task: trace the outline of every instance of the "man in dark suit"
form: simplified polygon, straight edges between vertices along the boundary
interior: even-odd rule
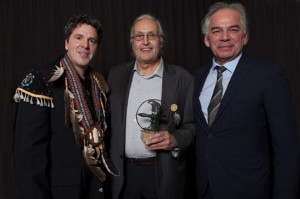
[[[296,137],[296,124],[294,116],[289,83],[282,67],[248,57],[241,51],[248,41],[247,21],[244,7],[238,3],[216,3],[210,7],[208,14],[204,17],[202,29],[205,45],[210,48],[214,56],[213,61],[196,74],[194,98],[194,111],[196,126],[196,171],[198,199],[269,199],[273,198],[290,199],[296,199],[299,187],[299,150]]]
[[[194,138],[194,126],[192,109],[193,77],[181,67],[165,63],[161,56],[164,39],[164,33],[158,20],[150,15],[142,15],[134,21],[132,26],[130,40],[133,52],[136,59],[135,63],[124,64],[111,69],[108,79],[108,83],[110,88],[109,99],[111,119],[111,139],[109,151],[111,160],[120,172],[120,177],[112,177],[112,191],[113,199],[123,198],[124,199],[139,199],[143,198],[148,199],[181,199],[185,198],[186,173],[186,153]],[[136,113],[142,103],[151,99],[155,99],[161,102],[161,109],[170,111],[172,116],[169,120],[169,125],[160,121],[160,127],[155,134],[154,132],[145,143],[141,139],[141,128],[138,124],[138,122],[142,123],[142,127],[149,127],[149,123],[143,123],[143,121],[137,121]],[[150,116],[151,110],[140,108],[146,113]],[[152,102],[152,107],[156,104]]]
[[[103,135],[106,128],[105,113],[106,95],[108,87],[101,74],[92,69],[89,65],[95,54],[102,37],[102,29],[99,21],[88,15],[81,15],[70,18],[65,28],[65,43],[66,55],[53,64],[30,71],[17,89],[14,98],[19,104],[16,122],[14,151],[15,157],[17,198],[61,199],[65,198],[80,199],[99,199],[104,198],[102,183],[105,179],[105,174],[99,165],[105,163],[105,158],[101,162],[100,157],[104,156],[103,148]]]

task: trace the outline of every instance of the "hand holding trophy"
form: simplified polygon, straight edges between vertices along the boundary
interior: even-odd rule
[[[167,129],[170,123],[170,115],[171,113],[169,108],[163,103],[160,100],[156,99],[151,99],[144,101],[139,107],[136,113],[136,119],[138,124],[141,128],[141,139],[142,139],[145,144],[150,136],[159,131]]]

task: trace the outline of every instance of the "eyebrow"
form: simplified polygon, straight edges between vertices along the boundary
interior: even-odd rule
[[[211,27],[211,30],[220,29],[225,29],[223,27],[219,26],[214,26],[216,27]],[[228,28],[226,29],[233,28],[240,28],[240,25],[233,25],[225,28]]]
[[[84,34],[78,33],[73,35],[76,36],[80,36],[84,37]],[[97,37],[88,37],[88,39],[93,39],[97,40]]]
[[[145,32],[141,31],[137,31],[133,33],[136,34],[143,34],[156,33],[155,31]]]

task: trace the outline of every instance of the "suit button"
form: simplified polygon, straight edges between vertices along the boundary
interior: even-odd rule
[[[213,134],[211,133],[209,133],[208,136],[209,139],[212,139],[213,138]]]

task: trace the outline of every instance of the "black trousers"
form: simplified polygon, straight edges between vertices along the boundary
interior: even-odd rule
[[[154,163],[149,165],[138,165],[128,162],[127,162],[125,166],[125,179],[123,188],[120,199],[158,199],[157,190],[156,186],[157,187],[155,175],[155,165]]]

